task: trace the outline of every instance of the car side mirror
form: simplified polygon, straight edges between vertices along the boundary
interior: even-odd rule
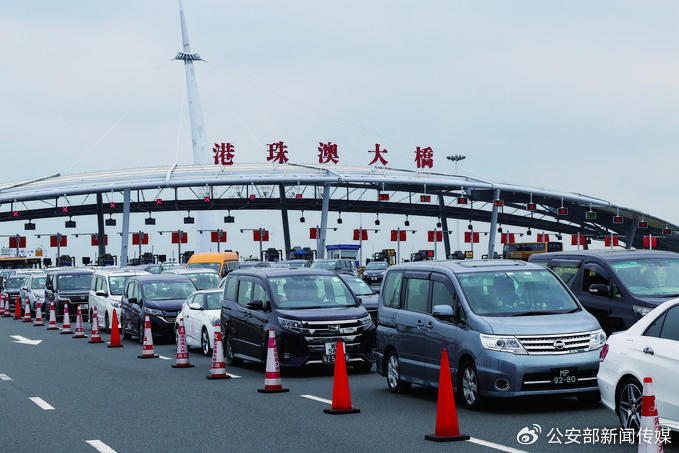
[[[201,304],[195,302],[191,302],[193,303],[188,304],[188,307],[193,310],[201,310],[202,308]]]
[[[262,311],[264,310],[264,306],[262,301],[260,300],[254,300],[252,301],[251,301],[246,304],[247,308],[251,309],[252,310]]]
[[[432,310],[432,315],[438,319],[447,320],[454,317],[454,313],[453,308],[449,305],[435,305]]]
[[[26,291],[28,291],[28,288],[26,287],[22,287],[21,290]]]
[[[599,283],[597,284],[592,284],[589,288],[588,292],[591,294],[606,297],[610,295],[610,289],[608,285]]]
[[[128,303],[133,304],[139,303],[138,302],[137,298],[133,297],[129,298],[128,299]]]
[[[99,290],[101,291],[96,291],[95,295],[102,297],[106,297],[109,295],[104,291],[103,291]]]

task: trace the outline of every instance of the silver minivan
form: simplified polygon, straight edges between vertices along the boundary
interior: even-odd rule
[[[437,387],[442,349],[447,349],[455,390],[468,408],[478,408],[485,397],[506,397],[551,394],[575,395],[584,401],[596,401],[599,397],[596,378],[599,364],[599,351],[607,339],[596,319],[584,309],[568,288],[548,269],[528,262],[507,260],[485,261],[463,261],[451,260],[401,264],[390,267],[385,276],[378,307],[377,350],[377,371],[386,377],[387,385],[392,392],[406,391],[413,383]]]

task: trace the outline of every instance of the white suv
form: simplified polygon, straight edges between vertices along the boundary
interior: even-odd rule
[[[94,307],[97,306],[98,322],[100,327],[105,331],[110,332],[114,307],[116,310],[118,326],[120,328],[121,313],[122,309],[120,304],[125,284],[130,277],[137,275],[148,274],[148,272],[141,270],[99,269],[93,275],[89,295],[90,319],[92,319],[93,311]]]

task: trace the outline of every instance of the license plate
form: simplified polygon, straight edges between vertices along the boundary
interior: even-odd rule
[[[336,343],[325,343],[325,353],[322,357],[322,362],[325,364],[331,364],[335,362],[336,347]],[[348,356],[346,353],[345,358],[348,362]]]
[[[571,368],[566,368],[562,369],[553,369],[552,382],[553,384],[558,386],[567,385],[573,384],[577,382],[577,377],[575,373],[575,369]]]

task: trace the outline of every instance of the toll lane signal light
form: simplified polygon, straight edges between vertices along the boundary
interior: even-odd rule
[[[388,193],[379,193],[378,196],[379,201],[389,201],[389,197],[390,198]]]
[[[625,219],[621,216],[617,215],[613,217],[613,223],[616,224],[622,224],[624,220]]]
[[[431,202],[431,195],[421,195],[420,198],[420,202]]]
[[[495,207],[503,207],[504,205],[504,200],[500,199],[495,199],[493,203]]]
[[[665,228],[662,230],[662,234],[668,236],[672,234],[672,230],[669,228]]]
[[[458,197],[457,200],[457,204],[460,205],[467,205],[468,203],[468,198],[466,197]]]
[[[596,220],[597,216],[597,213],[594,211],[587,211],[585,214],[585,218],[588,220]]]
[[[646,221],[640,221],[638,224],[638,228],[640,228],[644,229],[648,228],[648,222]]]
[[[537,210],[537,206],[536,203],[533,203],[531,202],[527,204],[527,210],[531,211],[535,211]]]
[[[563,206],[558,208],[558,215],[568,215],[568,208]]]

